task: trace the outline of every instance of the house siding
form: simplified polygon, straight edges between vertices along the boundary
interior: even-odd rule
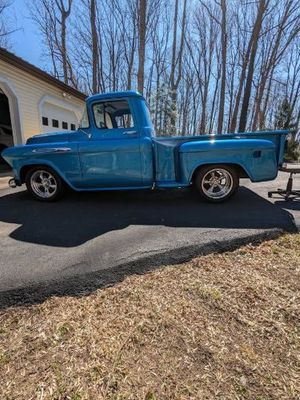
[[[11,65],[0,59],[0,89],[1,87],[1,77],[10,84],[18,100],[20,118],[22,135],[24,141],[32,135],[40,133],[42,130],[41,125],[40,104],[44,97],[51,98],[51,102],[55,105],[59,104],[60,108],[75,112],[78,120],[84,105],[84,101],[68,94],[64,98],[62,90],[27,73]]]

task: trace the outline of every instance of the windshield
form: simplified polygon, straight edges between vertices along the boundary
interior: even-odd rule
[[[144,105],[145,105],[144,109],[146,122],[147,126],[152,128],[151,135],[153,137],[157,136],[156,135],[156,133],[153,127],[151,116],[151,112],[149,104],[144,99]]]
[[[85,105],[83,113],[79,127],[83,129],[85,128],[89,128],[89,121],[87,109],[86,105]]]

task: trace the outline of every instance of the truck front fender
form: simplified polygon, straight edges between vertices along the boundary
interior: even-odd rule
[[[24,176],[31,166],[42,165],[47,166],[53,169],[70,187],[75,188],[77,181],[80,181],[81,177],[81,171],[77,148],[77,144],[63,145],[55,144],[55,146],[43,145],[39,145],[32,146],[28,145],[12,147],[4,151],[4,157],[9,163],[13,169],[14,176],[17,182],[22,183],[24,182]]]
[[[14,172],[15,180],[21,184],[25,182],[25,178],[28,171],[32,168],[36,166],[45,166],[49,167],[55,171],[61,178],[65,183],[73,189],[76,190],[76,186],[75,188],[72,183],[68,178],[63,172],[61,169],[57,168],[57,167],[54,163],[50,161],[45,159],[40,159],[36,160],[32,159],[34,160],[28,160],[27,162],[23,162],[17,169],[14,169]]]

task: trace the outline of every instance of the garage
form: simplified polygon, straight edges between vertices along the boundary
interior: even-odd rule
[[[56,104],[52,103],[48,100],[49,101],[43,101],[41,105],[42,125],[42,132],[48,133],[49,132],[54,132],[58,130],[75,130],[78,124],[78,120],[74,111],[61,107],[57,106]]]
[[[4,92],[0,88],[0,154],[6,147],[13,146],[14,144],[12,130],[11,120],[10,116],[9,103],[8,99]],[[0,159],[0,172],[7,169],[7,165],[1,156]]]
[[[0,152],[5,148],[11,146],[25,143],[28,138],[36,134],[56,131],[73,130],[77,129],[82,113],[85,102],[86,95],[74,88],[64,83],[14,54],[0,47]],[[6,170],[7,166],[2,158],[0,158],[0,173]]]

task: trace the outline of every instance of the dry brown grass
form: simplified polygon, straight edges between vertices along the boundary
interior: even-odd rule
[[[300,235],[287,235],[257,246],[247,246],[233,252],[200,257],[186,264],[168,267],[140,276],[132,276],[113,287],[102,289],[84,298],[52,298],[39,305],[6,309],[0,315],[0,399],[58,399],[62,400],[103,399],[115,400],[128,399],[148,400],[219,399],[300,399],[299,340],[299,299]]]

